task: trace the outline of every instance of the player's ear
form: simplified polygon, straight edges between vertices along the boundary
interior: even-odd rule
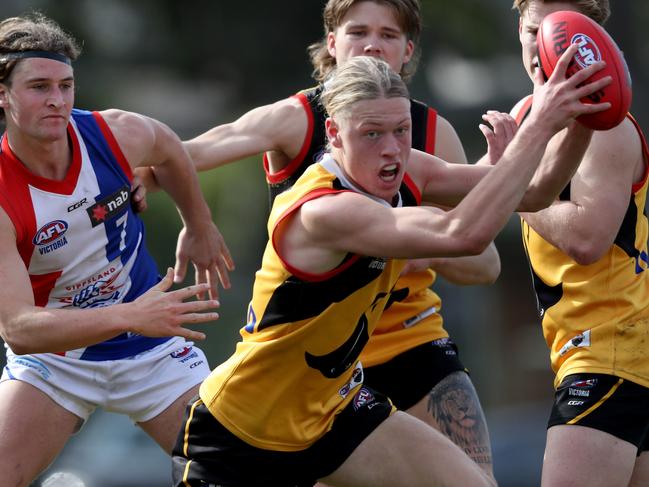
[[[336,148],[340,148],[341,144],[339,128],[337,124],[333,118],[328,117],[325,122],[325,129],[327,138],[331,146]]]
[[[0,84],[0,107],[5,107],[6,103],[6,88],[5,84],[1,83]]]
[[[415,49],[415,45],[413,41],[409,40],[408,39],[406,46],[405,54],[404,56],[403,63],[404,65],[408,63],[411,59],[413,55]]]
[[[336,57],[336,48],[335,33],[330,31],[327,35],[326,40],[327,52],[328,50],[329,55],[335,59]]]

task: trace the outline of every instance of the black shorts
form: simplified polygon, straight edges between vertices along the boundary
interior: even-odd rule
[[[213,485],[235,487],[311,487],[320,479],[335,471],[370,433],[391,414],[393,407],[388,398],[363,385],[347,407],[336,417],[331,430],[306,450],[287,452],[261,449],[244,442],[219,423],[197,396],[188,404],[182,428],[173,451],[172,484],[177,487]]]
[[[547,428],[557,425],[578,425],[588,427],[608,433],[635,445],[638,449],[638,454],[649,449],[649,389],[624,379],[612,375],[583,373],[566,376],[556,391],[553,406]]]
[[[364,384],[388,396],[399,410],[406,410],[418,403],[423,398],[443,379],[453,372],[466,370],[459,358],[457,346],[450,338],[442,338],[413,348],[395,357],[386,363],[370,367],[364,369]]]

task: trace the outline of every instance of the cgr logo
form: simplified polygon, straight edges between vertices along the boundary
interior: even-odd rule
[[[587,67],[601,60],[601,54],[598,47],[591,38],[584,34],[574,34],[571,40],[571,44],[578,44],[578,51],[574,57],[575,60],[582,69]]]
[[[83,198],[83,199],[71,205],[67,208],[67,212],[69,213],[81,207],[87,203],[87,198]]]
[[[38,230],[32,240],[32,243],[39,246],[46,245],[62,237],[68,229],[68,225],[65,221],[59,220],[55,220],[44,225]]]

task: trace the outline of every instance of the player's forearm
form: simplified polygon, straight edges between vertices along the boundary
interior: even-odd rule
[[[472,285],[491,284],[495,282],[499,275],[501,268],[499,255],[494,243],[491,243],[483,253],[475,256],[470,256],[450,258],[432,258],[429,266],[433,269],[440,275],[450,282],[457,285]]]
[[[457,231],[474,246],[475,254],[482,253],[493,240],[498,232],[502,229],[521,200],[533,175],[539,164],[551,132],[544,130],[544,125],[530,124],[520,129],[517,136],[507,148],[502,158],[467,196],[450,213],[459,222]]]
[[[548,207],[567,185],[577,170],[592,139],[593,130],[585,127],[577,122],[573,122],[570,127],[556,135],[549,143],[542,160],[521,203],[521,210],[534,211]]]
[[[246,151],[241,150],[240,144],[235,143],[236,134],[232,133],[232,124],[227,124],[215,127],[204,133],[192,139],[183,142],[183,145],[189,154],[197,171],[203,171],[210,170],[246,157],[249,155]]]
[[[176,205],[185,226],[198,228],[211,222],[211,212],[203,196],[198,179],[194,169],[184,151],[176,156],[169,159],[163,164],[154,167],[155,178],[158,182],[162,190],[168,193]]]
[[[54,309],[33,307],[11,317],[4,317],[2,325],[2,337],[15,354],[46,353],[53,353],[71,350],[96,344],[114,337],[127,331],[128,318],[127,305],[123,304],[109,307],[84,310],[78,310]]]

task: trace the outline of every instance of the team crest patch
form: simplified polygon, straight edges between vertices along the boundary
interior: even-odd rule
[[[559,355],[562,356],[566,354],[569,351],[576,348],[590,347],[591,343],[591,330],[588,330],[574,337],[565,344],[559,351]]]

